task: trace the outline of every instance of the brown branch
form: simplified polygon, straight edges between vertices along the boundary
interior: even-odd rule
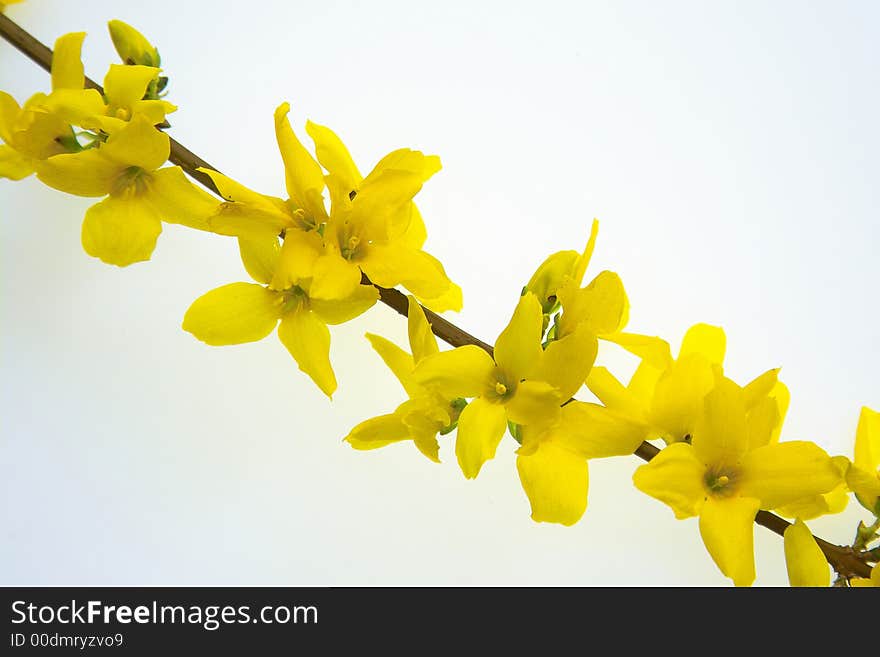
[[[0,12],[0,36],[45,70],[51,72],[52,51],[6,16]],[[863,560],[862,555],[848,546],[839,546],[815,537],[830,565],[842,576],[870,577],[871,567]],[[460,328],[426,308],[422,307],[434,334],[452,347],[475,345],[493,355],[493,347]],[[203,168],[219,171],[171,137],[171,148],[169,160],[211,191],[221,196],[210,177],[196,169]],[[380,300],[403,316],[408,316],[408,301],[406,296],[397,289],[390,289],[373,285],[379,290]],[[767,528],[781,536],[790,523],[770,512],[760,510],[755,519],[756,523]],[[648,462],[661,451],[657,447],[644,441],[633,454]],[[85,86],[103,92],[102,87],[86,76]],[[363,283],[372,284],[364,274]]]

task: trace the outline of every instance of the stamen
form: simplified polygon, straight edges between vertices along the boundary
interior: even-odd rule
[[[501,396],[505,395],[507,393],[507,389],[506,385],[500,382],[496,382],[495,386],[495,390],[498,395]]]

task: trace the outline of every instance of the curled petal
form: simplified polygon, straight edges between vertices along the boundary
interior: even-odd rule
[[[669,505],[677,518],[681,519],[698,515],[707,495],[703,482],[707,470],[696,456],[692,447],[685,443],[675,443],[666,447],[648,463],[639,467],[633,475],[633,481],[637,489]]]

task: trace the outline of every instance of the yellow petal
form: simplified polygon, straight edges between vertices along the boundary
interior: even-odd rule
[[[540,303],[534,294],[526,293],[520,299],[509,323],[497,339],[494,354],[496,363],[513,379],[518,380],[529,378],[539,367],[543,352],[541,347],[542,329],[542,312]]]
[[[345,299],[353,294],[360,285],[362,277],[360,269],[354,264],[341,257],[338,253],[328,251],[314,260],[313,279],[310,289],[310,297],[331,300]]]
[[[633,476],[633,481],[636,488],[670,506],[677,518],[681,519],[698,515],[706,497],[706,491],[703,483],[706,472],[705,467],[696,456],[692,447],[685,443],[675,443],[666,447],[648,463],[637,468]]]
[[[627,386],[627,390],[645,407],[649,407],[655,393],[658,382],[663,373],[663,370],[658,369],[647,361],[643,360],[636,369],[631,378]]]
[[[358,263],[373,283],[388,288],[401,284],[418,297],[431,299],[446,294],[452,284],[438,260],[428,253],[412,248],[401,242],[394,242],[385,244],[371,244],[366,252],[366,257]]]
[[[161,215],[163,221],[182,225],[199,230],[209,230],[208,218],[215,213],[218,205],[216,198],[191,182],[184,174],[180,166],[161,168],[151,174],[148,199]]]
[[[310,298],[310,308],[323,322],[329,325],[342,324],[359,316],[371,308],[379,299],[378,290],[372,286],[358,285],[350,295],[343,299],[326,300],[315,298]]]
[[[284,316],[278,328],[278,336],[296,361],[300,370],[307,374],[327,396],[331,398],[338,385],[329,359],[330,335],[328,328],[315,314],[301,308]]]
[[[759,499],[764,509],[774,509],[812,495],[828,493],[842,482],[842,474],[827,453],[814,443],[803,441],[792,441],[765,446],[749,452],[742,458],[739,488],[741,494]]]
[[[487,460],[492,459],[507,427],[507,415],[502,405],[491,403],[481,398],[476,398],[462,412],[459,418],[455,451],[460,466],[466,478],[471,479],[477,476],[482,466]]]
[[[849,496],[845,484],[842,483],[828,493],[813,495],[774,509],[777,514],[789,518],[799,518],[803,520],[808,520],[825,515],[832,515],[842,512],[848,504]]]
[[[557,252],[547,257],[538,268],[526,285],[526,289],[539,299],[544,313],[549,313],[554,306],[557,300],[556,296],[559,289],[572,280],[580,258],[580,254],[573,250]],[[580,286],[580,280],[575,285]]]
[[[749,438],[749,449],[754,449],[769,444],[777,428],[781,423],[781,417],[776,399],[769,397],[765,397],[751,406],[747,414],[747,422]]]
[[[569,399],[580,389],[587,377],[597,354],[598,344],[596,337],[585,326],[581,326],[574,332],[558,340],[551,342],[541,357],[539,367],[533,374],[533,378],[544,381],[557,388],[562,399]]]
[[[492,383],[492,375],[496,365],[491,356],[477,346],[467,345],[448,351],[441,352],[425,358],[418,363],[414,372],[414,379],[422,385],[436,389],[440,394],[449,399],[460,397],[475,397],[481,395]]]
[[[252,238],[238,238],[240,257],[245,268],[249,275],[259,283],[268,284],[272,279],[277,263],[280,252],[280,245],[277,237],[273,235],[262,239]]]
[[[3,91],[0,91],[0,139],[7,143],[12,142],[12,131],[17,128],[15,127],[21,112],[21,108],[13,96]]]
[[[112,20],[108,22],[110,36],[116,50],[123,62],[130,64],[141,64],[151,66],[159,66],[160,62],[159,54],[155,47],[136,29],[120,20]]]
[[[751,408],[760,402],[764,398],[770,395],[778,381],[779,368],[774,368],[763,373],[743,387],[744,395],[744,400],[747,408]]]
[[[365,185],[371,184],[384,172],[388,170],[396,170],[418,174],[422,181],[426,181],[442,168],[439,157],[435,155],[425,156],[422,152],[406,148],[391,151],[379,161],[364,181]]]
[[[572,278],[571,284],[575,286],[580,286],[591,259],[594,250],[599,228],[599,220],[593,219],[591,226],[591,231],[584,249],[577,262]]]
[[[440,463],[439,452],[439,443],[437,439],[436,432],[428,433],[423,433],[415,432],[411,430],[411,434],[415,445],[420,452],[432,461],[436,463]]]
[[[401,212],[399,216],[406,219],[406,221],[392,227],[392,239],[398,239],[403,243],[415,249],[421,250],[427,238],[427,230],[422,216],[415,203],[410,203]]]
[[[880,413],[865,406],[861,410],[857,430],[854,451],[854,464],[865,471],[876,471],[880,465]]]
[[[749,436],[742,388],[729,379],[722,378],[713,390],[705,396],[703,412],[694,428],[692,443],[699,458],[706,464],[732,464],[737,462],[749,448]]]
[[[81,50],[86,32],[77,32],[63,35],[56,40],[54,45],[51,70],[52,89],[82,89],[84,85],[84,69],[81,59]]]
[[[105,96],[111,106],[130,109],[135,103],[143,98],[151,81],[159,75],[160,70],[154,67],[139,65],[127,65],[111,64],[107,74],[104,79],[104,88]]]
[[[408,337],[413,359],[417,363],[423,359],[439,352],[439,347],[430,325],[421,307],[413,295],[408,295]]]
[[[722,328],[701,323],[689,328],[683,339],[679,354],[679,358],[695,353],[704,356],[710,363],[722,364],[724,359],[726,346],[726,338]]]
[[[795,523],[786,528],[784,535],[784,548],[788,575],[791,586],[796,587],[829,587],[831,580],[831,575],[829,565],[809,529],[799,518]]]
[[[607,457],[632,454],[647,436],[648,432],[647,426],[633,420],[630,416],[596,404],[574,401],[562,407],[560,420],[550,431],[553,440],[586,459]]]
[[[703,506],[700,513],[700,531],[704,544],[718,567],[724,575],[732,579],[736,586],[750,586],[755,580],[754,546],[754,534],[753,523],[760,504],[757,499],[745,497],[719,498],[710,497]]]
[[[209,176],[214,183],[223,198],[227,201],[235,203],[241,203],[266,213],[279,215],[284,220],[282,209],[284,202],[280,199],[255,192],[234,180],[214,170],[200,167],[198,171]]]
[[[697,422],[703,413],[705,395],[715,386],[716,377],[711,365],[705,358],[698,355],[694,355],[675,361],[659,378],[656,385],[650,411],[651,422],[663,432],[666,439],[673,441],[681,440],[694,433]]]
[[[74,195],[89,197],[98,197],[108,195],[114,182],[123,169],[118,163],[104,157],[103,153],[98,149],[69,154],[61,154],[36,163],[36,175],[43,183],[55,189]]]
[[[139,100],[131,104],[131,112],[132,116],[142,114],[154,125],[161,123],[165,120],[166,115],[176,111],[177,107],[171,103],[163,100]]]
[[[386,338],[368,332],[366,336],[373,348],[380,356],[411,397],[417,395],[421,390],[413,380],[414,363],[412,356]]]
[[[306,131],[314,141],[317,158],[321,165],[331,174],[338,177],[350,191],[357,190],[363,178],[353,160],[348,150],[341,140],[331,129],[307,120]]]
[[[422,179],[419,174],[396,170],[387,170],[373,180],[365,180],[351,206],[351,214],[349,219],[353,224],[363,227],[365,239],[384,241],[389,238],[393,219],[413,198],[422,187]]]
[[[105,144],[100,149],[106,157],[116,161],[123,166],[135,166],[147,171],[152,171],[159,168],[168,158],[170,153],[170,140],[166,134],[156,129],[149,119],[141,115],[133,117],[129,123],[121,130],[110,136]]]
[[[462,310],[463,304],[463,300],[462,291],[459,285],[450,281],[449,288],[442,294],[435,297],[416,296],[422,305],[436,313],[451,311],[457,312]]]
[[[0,178],[5,178],[13,180],[20,180],[32,174],[34,169],[30,159],[25,157],[12,148],[6,145],[0,145]]]
[[[258,341],[270,334],[277,324],[281,314],[281,299],[278,294],[260,285],[242,282],[229,284],[215,289],[198,298],[186,312],[183,322],[183,328],[205,343],[216,346],[236,344]]]
[[[574,331],[580,323],[584,323],[590,331],[599,336],[611,335],[622,330],[628,321],[629,303],[621,280],[617,274],[609,271],[602,271],[586,288],[578,289],[567,287],[559,290],[559,299],[564,310],[559,322],[560,335],[566,335]]]
[[[627,333],[616,333],[609,335],[604,335],[603,339],[617,344],[629,352],[637,356],[658,369],[665,370],[672,362],[671,351],[668,343],[658,337]]]
[[[873,511],[876,509],[880,495],[880,474],[864,470],[853,464],[846,473],[846,481],[848,486],[856,495],[860,503],[869,510]]]
[[[270,286],[274,289],[283,290],[299,283],[304,279],[312,278],[315,274],[315,264],[322,251],[322,243],[320,237],[316,231],[305,232],[294,229],[286,231],[276,266],[275,272]]]
[[[158,213],[151,205],[140,198],[122,198],[110,197],[93,205],[86,211],[81,233],[83,249],[90,255],[99,258],[104,262],[122,267],[141,261],[149,260],[162,229],[160,217]]]
[[[586,381],[587,386],[594,395],[607,407],[629,414],[637,419],[643,419],[647,410],[643,403],[616,378],[607,368],[599,366],[591,369]]]
[[[285,168],[285,177],[288,194],[292,200],[319,224],[327,219],[326,211],[324,207],[322,194],[325,186],[324,176],[320,166],[297,138],[290,125],[287,116],[290,110],[290,103],[283,103],[275,111],[275,121],[276,137]]]
[[[574,454],[550,441],[545,441],[530,455],[518,455],[517,460],[517,468],[522,486],[530,501],[532,512],[531,517],[536,522],[552,522],[570,526],[577,522],[586,510],[588,489],[588,465],[586,459]]]
[[[515,423],[524,425],[546,423],[553,422],[559,416],[561,404],[563,400],[555,388],[543,381],[528,380],[519,383],[513,395],[505,404],[508,418]]]
[[[355,450],[371,450],[410,438],[409,429],[396,414],[387,414],[366,420],[355,426],[343,440],[349,443]]]

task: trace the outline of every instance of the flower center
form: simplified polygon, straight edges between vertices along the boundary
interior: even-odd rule
[[[307,294],[299,285],[295,285],[282,292],[282,313],[287,313],[296,309],[301,305],[307,304],[308,300]]]
[[[733,494],[736,488],[736,472],[729,468],[709,468],[706,473],[704,481],[706,487],[710,494],[719,497],[727,497]]]
[[[500,396],[504,396],[507,392],[507,387],[504,383],[496,382],[495,385],[495,392]]]
[[[136,166],[130,166],[123,170],[116,178],[111,187],[111,195],[127,195],[138,196],[147,190],[150,179],[149,173],[145,170]]]

